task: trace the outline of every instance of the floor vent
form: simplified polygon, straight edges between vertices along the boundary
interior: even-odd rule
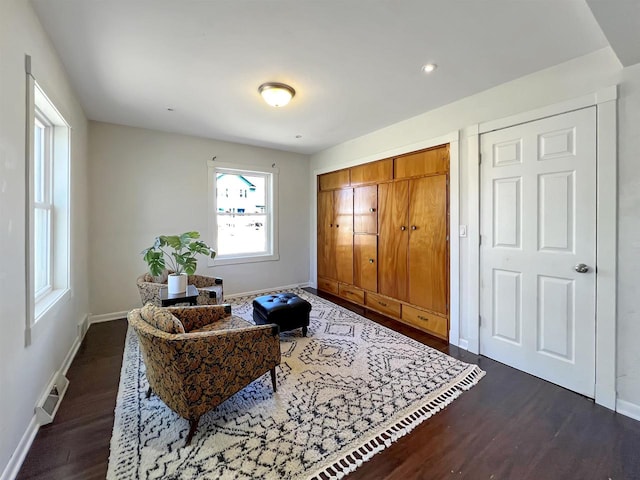
[[[40,426],[51,423],[53,420],[68,386],[69,382],[67,378],[60,372],[57,372],[54,376],[47,389],[45,394],[36,407],[36,419]]]

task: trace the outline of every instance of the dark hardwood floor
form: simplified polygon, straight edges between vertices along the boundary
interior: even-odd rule
[[[614,413],[579,395],[481,356],[471,354],[409,327],[329,295],[319,294],[373,320],[464,361],[477,364],[487,373],[480,383],[443,410],[367,462],[345,479],[409,479],[528,479],[543,480],[562,479],[599,480],[640,479],[640,422]],[[68,373],[70,385],[53,424],[41,428],[19,474],[18,479],[105,479],[126,326],[125,320],[92,325]]]

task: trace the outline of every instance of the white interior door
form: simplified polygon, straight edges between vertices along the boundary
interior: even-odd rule
[[[596,230],[596,108],[591,107],[580,110],[487,133],[481,136],[481,150],[480,353],[494,359],[592,398],[595,392],[595,300]]]

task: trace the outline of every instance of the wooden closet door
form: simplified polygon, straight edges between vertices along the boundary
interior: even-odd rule
[[[318,276],[337,279],[336,262],[336,246],[334,216],[334,191],[326,191],[324,192],[319,192],[317,199],[318,203],[317,254],[317,264]]]
[[[335,233],[335,256],[337,280],[344,283],[353,284],[353,189],[343,189],[334,192],[335,223],[334,227]]]
[[[447,232],[448,228],[447,215],[447,175],[438,175],[410,181],[409,206],[409,302],[438,313],[448,314],[448,263]]]
[[[354,234],[354,284],[359,287],[370,291],[377,292],[377,241],[378,237],[376,235],[362,234]]]
[[[358,187],[354,188],[354,233],[363,233],[378,234],[378,229],[377,218],[378,200],[377,185],[370,185],[372,186]]]
[[[409,181],[380,184],[378,188],[379,228],[378,253],[378,292],[395,299],[409,301],[408,274],[408,238],[409,232],[408,227]]]

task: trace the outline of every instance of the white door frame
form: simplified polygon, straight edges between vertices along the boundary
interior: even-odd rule
[[[459,316],[460,306],[460,242],[458,231],[460,209],[459,172],[460,168],[459,155],[459,131],[457,130],[448,134],[373,154],[353,160],[337,163],[320,169],[314,170],[310,176],[310,190],[311,194],[310,211],[311,224],[310,229],[310,277],[309,284],[317,289],[317,177],[321,174],[370,162],[449,143],[450,166],[449,171],[449,239],[450,276],[449,321],[450,326],[449,337],[449,343],[459,346],[460,320]]]
[[[465,130],[467,134],[469,165],[477,165],[469,170],[469,243],[470,247],[469,264],[469,291],[474,293],[469,299],[469,335],[468,342],[469,352],[479,353],[480,342],[479,329],[480,297],[480,258],[479,237],[480,215],[480,134],[592,106],[597,106],[597,150],[596,265],[596,371],[595,402],[613,410],[616,408],[616,308],[617,266],[617,86],[611,86],[585,96],[532,111],[476,125]]]

